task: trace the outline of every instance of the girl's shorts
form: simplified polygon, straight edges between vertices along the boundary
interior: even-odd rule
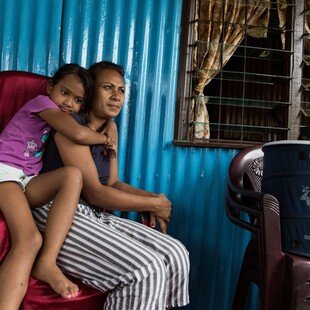
[[[0,164],[0,183],[3,182],[7,182],[9,181],[18,183],[24,192],[27,184],[35,175],[33,175],[29,176],[24,173],[23,170],[17,168],[1,163]]]

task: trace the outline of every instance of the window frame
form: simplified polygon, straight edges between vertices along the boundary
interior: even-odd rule
[[[193,34],[193,27],[190,23],[194,20],[195,4],[196,0],[183,0],[182,16],[181,23],[181,31],[179,55],[179,66],[177,92],[177,101],[175,119],[174,139],[173,144],[177,146],[198,147],[233,148],[243,148],[254,145],[261,144],[263,142],[253,142],[229,140],[196,139],[188,137],[188,111],[190,99],[187,95],[191,92],[192,74],[188,74],[192,71],[192,54],[194,41]],[[292,140],[297,140],[299,133],[300,122],[301,92],[300,90],[302,78],[302,71],[301,67],[303,52],[303,35],[304,23],[303,16],[304,0],[295,0],[293,20],[292,21],[294,33],[292,38],[293,50],[291,61],[291,75],[294,77],[290,84],[289,95],[291,98],[291,106],[289,107],[287,128],[290,128],[287,135],[287,139]]]

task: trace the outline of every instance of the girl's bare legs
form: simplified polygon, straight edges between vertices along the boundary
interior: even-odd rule
[[[78,287],[68,279],[64,275],[60,270],[56,264],[57,256],[71,226],[78,203],[82,186],[82,177],[81,173],[77,168],[69,167],[65,167],[46,173],[42,174],[34,178],[27,184],[25,193],[28,201],[31,208],[39,207],[53,199],[53,202],[49,212],[46,224],[46,228],[44,234],[43,245],[36,261],[32,272],[32,276],[45,282],[49,283],[54,290],[63,297],[70,298],[77,296],[78,292]]]
[[[0,309],[11,310],[17,310],[19,307],[26,292],[30,273],[33,263],[42,243],[42,238],[35,224],[26,198],[20,186],[14,182],[4,182],[0,184],[0,208],[5,218],[10,233],[11,241],[11,247],[0,267]]]

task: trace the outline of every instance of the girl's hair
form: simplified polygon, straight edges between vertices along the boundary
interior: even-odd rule
[[[93,95],[93,81],[91,75],[88,70],[84,68],[77,64],[65,64],[57,70],[51,79],[51,80],[54,86],[55,85],[61,80],[67,76],[71,74],[73,75],[82,83],[84,90],[85,93],[83,98],[85,102],[91,102]]]

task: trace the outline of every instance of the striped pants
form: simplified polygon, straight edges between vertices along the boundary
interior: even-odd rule
[[[127,310],[139,309],[144,310],[160,310],[169,307],[183,306],[189,303],[188,289],[189,271],[189,261],[187,249],[176,239],[133,221],[117,217],[108,213],[100,212],[94,212],[88,205],[79,204],[70,230],[59,254],[57,263],[63,272],[71,275],[88,285],[104,292],[110,292],[105,303],[104,309]],[[34,218],[40,230],[44,231],[45,223],[50,205],[33,210]]]

